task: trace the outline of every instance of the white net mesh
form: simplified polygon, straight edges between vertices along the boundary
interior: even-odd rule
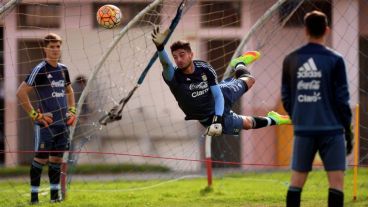
[[[3,100],[1,110],[6,121],[2,121],[4,153],[0,153],[4,167],[0,168],[0,172],[4,172],[4,177],[0,176],[0,182],[3,188],[0,192],[0,204],[23,205],[29,198],[29,188],[28,167],[34,153],[33,125],[15,97],[17,87],[25,78],[34,66],[43,59],[40,41],[47,32],[54,32],[63,37],[62,63],[68,66],[75,92],[79,97],[85,86],[77,84],[77,77],[84,77],[89,83],[89,87],[85,88],[86,100],[79,117],[79,122],[74,132],[72,154],[68,172],[69,190],[72,203],[73,195],[84,196],[108,195],[112,192],[130,192],[140,190],[155,191],[157,186],[184,178],[202,177],[203,184],[197,187],[198,191],[205,185],[204,144],[204,128],[195,121],[184,121],[184,116],[161,76],[162,68],[158,61],[152,66],[142,84],[135,92],[122,111],[122,119],[102,126],[97,122],[134,88],[142,72],[156,51],[151,39],[151,33],[154,26],[168,28],[181,1],[165,0],[146,12],[144,17],[132,23],[132,18],[153,1],[140,0],[134,1],[65,1],[23,1],[2,15],[2,70],[1,79]],[[190,41],[196,59],[206,60],[213,65],[221,79],[234,52],[244,37],[248,39],[240,52],[259,49],[262,58],[249,68],[257,81],[251,90],[246,93],[234,108],[239,114],[263,116],[269,111],[274,110],[284,114],[280,100],[281,66],[284,56],[304,43],[303,17],[305,13],[314,9],[320,9],[328,14],[332,30],[326,45],[338,50],[346,59],[353,113],[360,102],[360,145],[357,165],[363,170],[367,165],[367,90],[367,81],[368,27],[366,21],[368,10],[368,3],[362,0],[308,1],[290,1],[277,7],[273,13],[266,14],[277,1],[204,1],[188,2],[187,9],[168,43],[182,38]],[[212,140],[212,154],[214,173],[218,178],[229,173],[242,173],[255,176],[244,181],[256,191],[261,191],[272,183],[277,185],[276,189],[286,192],[289,173],[279,174],[289,167],[292,142],[292,126],[282,126],[247,131],[243,131],[239,137],[223,136]],[[118,6],[123,14],[122,26],[111,30],[98,27],[95,16],[97,8],[108,3]],[[310,175],[309,197],[319,204],[324,199],[315,195],[321,187],[327,189],[324,174]],[[129,22],[133,24],[114,47],[92,80],[91,75],[121,31]],[[42,176],[42,200],[48,200],[48,175]],[[225,191],[229,189],[225,180],[215,179],[215,188]],[[353,192],[352,176],[349,170],[346,195],[351,196]],[[149,180],[135,185],[122,185],[118,180]],[[242,203],[227,197],[229,205],[242,206],[257,198],[247,200]],[[368,184],[358,179],[359,192],[367,192]],[[284,194],[277,197],[275,205],[284,205]],[[351,167],[355,164],[353,155],[348,158]],[[316,158],[316,168],[321,168],[322,162]],[[81,202],[93,204],[91,200],[78,198]],[[23,195],[14,199],[8,195]],[[160,205],[159,201],[152,201],[154,206]],[[24,168],[13,168],[22,165],[28,166]],[[264,204],[260,199],[254,202]],[[40,101],[33,97],[34,103]],[[14,169],[14,173],[5,173]]]

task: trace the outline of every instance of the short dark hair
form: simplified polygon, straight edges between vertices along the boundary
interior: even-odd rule
[[[46,35],[43,40],[44,47],[47,47],[50,42],[60,42],[61,45],[62,41],[62,40],[60,36],[54,33],[50,33]]]
[[[188,41],[184,40],[180,40],[175,42],[170,46],[171,52],[173,52],[179,49],[183,49],[189,52],[193,51],[191,49],[190,43]]]
[[[314,11],[307,13],[304,17],[304,21],[305,27],[306,27],[308,32],[312,37],[316,37],[317,38],[321,37],[325,34],[326,28],[328,25],[327,15],[320,11],[315,10]]]

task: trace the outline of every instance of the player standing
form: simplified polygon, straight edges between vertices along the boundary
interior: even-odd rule
[[[76,119],[75,115],[76,113],[75,103],[73,90],[70,84],[70,79],[67,67],[59,62],[62,40],[60,36],[56,34],[50,33],[43,38],[44,46],[45,59],[38,64],[21,84],[18,89],[17,95],[23,108],[35,123],[35,155],[31,165],[30,174],[31,196],[31,204],[38,204],[38,195],[42,171],[44,165],[48,164],[48,174],[50,182],[50,196],[51,202],[60,202],[59,192],[60,186],[60,168],[63,157],[63,151],[68,150],[68,145],[69,135],[68,126],[73,125]],[[33,89],[36,93],[39,101],[37,108],[33,108],[29,98],[29,94]]]
[[[352,136],[350,127],[351,123],[352,115],[349,103],[349,95],[347,78],[344,60],[342,56],[333,50],[325,46],[325,39],[330,30],[329,29],[326,15],[318,10],[305,14],[304,20],[308,42],[307,44],[299,48],[285,57],[283,65],[282,82],[282,100],[285,109],[291,117],[294,127],[294,132],[295,136],[293,153],[291,182],[287,194],[287,207],[293,207],[300,206],[301,193],[309,172],[312,170],[312,165],[315,155],[318,151],[323,162],[324,167],[327,173],[329,183],[328,198],[328,206],[332,207],[342,207],[344,203],[343,185],[344,177],[344,171],[346,167],[346,154],[350,154],[352,150]],[[345,147],[344,132],[347,143]]]

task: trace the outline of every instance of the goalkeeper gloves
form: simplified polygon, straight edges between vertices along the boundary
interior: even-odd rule
[[[76,118],[76,109],[75,107],[71,107],[68,110],[67,114],[66,112],[66,124],[69,126],[71,126],[75,124],[77,119]]]
[[[220,116],[216,116],[216,114],[213,118],[212,123],[207,129],[206,134],[210,136],[220,136],[222,133],[222,117]]]
[[[164,32],[160,33],[159,28],[160,27],[155,27],[155,28],[152,33],[151,36],[152,36],[152,40],[156,46],[156,47],[158,51],[162,51],[163,50],[165,45],[164,46],[164,42],[169,33],[170,30],[168,29],[167,28]]]
[[[53,118],[52,113],[41,113],[39,109],[37,111],[33,109],[28,113],[30,117],[31,117],[33,121],[35,121],[41,125],[45,127],[48,127],[53,121],[52,116]]]
[[[345,129],[345,133],[346,149],[346,154],[349,155],[350,155],[353,149],[354,143],[354,137],[353,126],[351,125],[349,129]]]

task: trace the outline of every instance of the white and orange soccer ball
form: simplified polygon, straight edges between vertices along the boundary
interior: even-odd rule
[[[98,24],[105,28],[110,29],[117,27],[120,23],[122,19],[122,14],[121,10],[117,7],[113,5],[108,4],[99,8],[96,15],[97,20]]]

